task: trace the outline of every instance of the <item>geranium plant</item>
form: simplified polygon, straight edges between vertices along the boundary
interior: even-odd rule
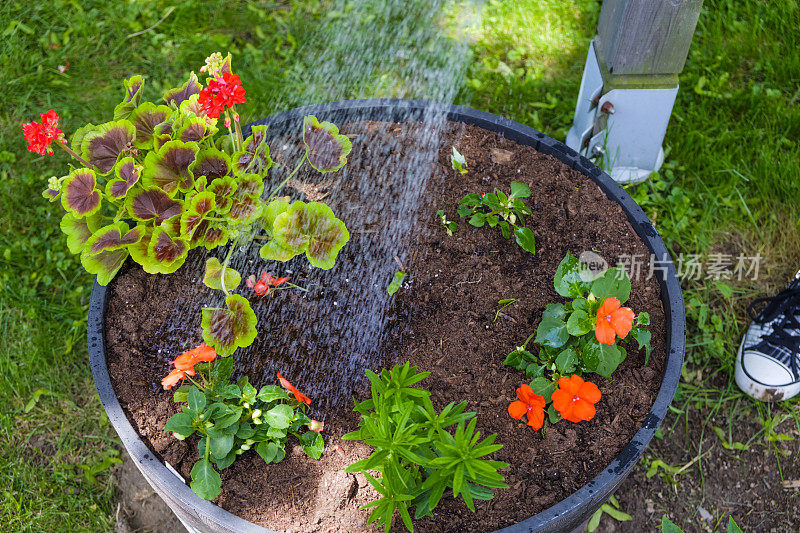
[[[186,403],[183,409],[168,420],[165,429],[181,441],[194,434],[200,435],[197,447],[199,458],[191,470],[191,489],[207,501],[213,499],[221,492],[221,478],[218,472],[230,466],[239,455],[252,448],[268,463],[279,462],[285,458],[285,447],[289,436],[294,436],[309,457],[319,460],[325,445],[320,434],[323,424],[308,417],[304,409],[312,401],[278,373],[278,379],[282,386],[266,385],[256,390],[245,375],[235,383],[228,382],[232,372],[232,359],[217,359],[214,349],[206,345],[201,346],[183,353],[172,362],[175,369],[162,380],[163,389],[168,390],[182,380],[189,380],[174,393],[173,399],[177,403]]]
[[[597,276],[590,275],[589,267],[568,253],[559,265],[554,278],[554,288],[559,295],[567,299],[566,303],[553,303],[546,306],[536,331],[506,357],[505,364],[524,372],[532,381],[530,385],[523,385],[517,392],[519,400],[509,406],[509,414],[517,420],[530,411],[535,412],[527,417],[528,424],[537,429],[541,428],[543,417],[538,411],[550,403],[549,420],[554,422],[562,418],[575,422],[591,419],[595,413],[594,404],[600,400],[600,392],[594,384],[584,381],[581,375],[591,372],[609,378],[627,355],[626,349],[616,341],[635,339],[638,349],[645,349],[646,363],[651,350],[651,333],[644,328],[649,324],[649,315],[643,311],[637,315],[629,308],[621,306],[630,298],[631,283],[626,271],[619,267],[609,268]],[[537,354],[527,348],[531,342],[538,345]]]
[[[382,371],[380,375],[366,371],[371,384],[371,398],[356,405],[355,410],[362,415],[359,429],[343,436],[344,440],[360,440],[375,448],[370,456],[347,467],[346,472],[362,472],[381,497],[363,508],[373,508],[367,523],[376,522],[388,531],[396,510],[409,531],[414,531],[410,509],[415,508],[414,519],[431,515],[446,491],[451,491],[454,498],[461,497],[469,509],[475,511],[474,499],[488,500],[493,498],[492,488],[508,488],[498,470],[507,467],[507,463],[483,459],[503,446],[495,443],[496,434],[481,440],[474,412],[465,412],[467,402],[450,403],[437,413],[430,399],[430,392],[414,386],[431,373],[417,373],[417,368],[407,363]],[[369,471],[382,473],[380,478],[374,477]],[[448,431],[454,425],[455,432]]]
[[[115,107],[112,121],[81,126],[68,141],[58,124],[59,118],[54,109],[40,115],[40,122],[25,123],[22,130],[30,151],[43,155],[54,155],[53,145],[62,148],[74,161],[64,176],[50,178],[43,196],[51,201],[60,201],[65,211],[60,224],[70,250],[102,286],[109,283],[129,257],[150,274],[170,274],[183,265],[191,249],[202,247],[210,251],[228,245],[224,258],[208,257],[202,283],[224,294],[224,304],[202,309],[203,345],[174,359],[174,369],[161,381],[165,390],[188,378],[175,395],[175,402],[188,402],[183,411],[172,417],[166,427],[180,439],[198,433],[200,460],[192,470],[192,487],[202,498],[211,499],[219,493],[221,479],[211,463],[221,470],[252,445],[267,462],[282,460],[287,435],[296,435],[307,454],[318,459],[325,444],[319,434],[322,423],[311,421],[304,413],[307,397],[278,375],[286,390],[268,385],[256,391],[245,378],[230,384],[232,360],[216,360],[252,343],[256,336],[256,316],[246,296],[234,293],[242,281],[241,274],[228,266],[234,250],[255,238],[265,241],[259,252],[263,260],[285,262],[302,253],[315,268],[331,269],[350,235],[345,225],[324,203],[296,201],[277,196],[305,163],[321,173],[337,171],[345,164],[352,145],[334,124],[307,115],[301,124],[304,153],[292,171],[272,190],[265,191],[264,183],[274,165],[270,155],[266,126],[255,126],[244,139],[237,107],[248,99],[240,77],[232,72],[231,56],[210,55],[200,71],[206,74],[205,88],[193,71],[181,86],[166,90],[160,103],[142,101],[145,78],[137,74],[124,82],[124,99]],[[262,270],[261,277],[249,276],[245,285],[260,297],[282,288],[300,288]],[[313,431],[299,433],[305,425]]]
[[[254,236],[267,239],[260,253],[265,260],[287,261],[303,252],[313,266],[329,270],[350,236],[345,226],[325,203],[294,201],[276,196],[306,161],[319,172],[333,172],[344,165],[352,144],[334,125],[307,115],[302,124],[304,154],[292,172],[273,190],[264,195],[264,181],[273,165],[266,139],[266,126],[254,126],[248,139],[243,138],[236,106],[246,102],[245,91],[238,75],[232,73],[231,56],[211,55],[200,70],[208,75],[205,88],[193,72],[182,86],[165,91],[162,103],[142,102],[144,77],[136,75],[124,82],[124,100],[115,108],[113,120],[99,125],[88,124],[75,131],[70,144],[58,126],[58,116],[54,110],[41,114],[41,122],[26,123],[22,130],[32,152],[53,155],[52,144],[61,147],[78,163],[64,176],[51,178],[43,195],[52,201],[59,200],[66,211],[60,223],[71,252],[79,254],[83,265],[103,285],[109,283],[129,256],[149,273],[173,273],[184,263],[190,249],[202,246],[209,250],[228,244],[228,251],[223,262],[209,258],[204,282],[225,294],[224,307],[203,309],[203,339],[222,356],[230,355],[235,349],[249,345],[255,339],[255,316],[246,298],[233,293],[242,277],[227,266],[236,247]],[[221,116],[228,134],[217,136]]]

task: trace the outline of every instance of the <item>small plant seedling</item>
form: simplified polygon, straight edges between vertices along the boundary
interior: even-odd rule
[[[494,317],[493,322],[496,322],[499,317],[500,313],[505,309],[519,300],[515,298],[511,298],[509,299],[503,299],[498,301],[499,308],[497,309]]]
[[[451,156],[451,164],[452,168],[458,172],[463,175],[468,172],[467,163],[465,157],[453,146],[453,152]]]
[[[620,505],[616,497],[612,495],[609,499],[610,505],[609,503],[605,503],[593,514],[588,523],[587,528],[587,533],[593,533],[599,526],[603,514],[607,514],[619,522],[631,521],[632,517],[628,514],[620,510]]]
[[[387,291],[390,296],[395,294],[399,290],[401,286],[403,281],[407,275],[404,271],[397,271],[394,275],[392,280],[388,286]]]
[[[498,190],[492,193],[479,194],[473,193],[467,194],[460,202],[458,213],[461,218],[469,217],[468,221],[472,226],[481,227],[487,224],[491,227],[500,227],[504,239],[510,239],[513,232],[517,244],[525,250],[533,254],[535,253],[535,240],[533,232],[525,226],[525,216],[531,214],[531,210],[521,200],[530,196],[531,192],[529,187],[522,182],[511,181],[511,194],[506,194]]]
[[[457,229],[457,222],[448,220],[445,214],[444,210],[438,210],[436,214],[439,217],[442,224],[445,228],[448,236],[452,236]]]

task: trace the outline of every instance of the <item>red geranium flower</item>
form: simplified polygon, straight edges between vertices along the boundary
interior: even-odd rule
[[[278,286],[290,280],[290,277],[273,278],[270,273],[262,270],[260,278],[256,281],[255,275],[251,275],[246,279],[246,284],[249,288],[253,288],[257,295],[263,295],[269,292],[270,288]]]
[[[51,144],[55,139],[65,144],[67,142],[58,126],[59,117],[54,110],[49,110],[47,113],[40,113],[41,123],[31,122],[23,125],[23,134],[25,139],[28,143],[28,150],[41,155],[53,155],[53,150]]]
[[[245,90],[241,85],[241,81],[238,75],[226,72],[220,77],[213,78],[208,81],[208,87],[200,91],[198,98],[198,102],[201,106],[201,110],[206,112],[207,115],[213,118],[219,118],[225,108],[229,108],[238,103],[246,103]]]
[[[613,345],[615,341],[615,334],[624,339],[632,328],[634,313],[629,307],[621,308],[619,299],[612,297],[608,297],[603,303],[597,313],[597,318],[595,332],[597,340],[601,343],[609,345]]]
[[[508,408],[509,416],[520,421],[523,415],[527,415],[527,424],[535,430],[539,430],[543,426],[544,418],[544,410],[546,403],[544,397],[535,393],[528,384],[523,384],[515,391],[519,400],[512,402]]]
[[[186,371],[190,370],[193,371],[196,364],[200,362],[209,362],[215,360],[217,353],[216,355],[215,349],[204,344],[200,344],[199,346],[191,350],[185,352],[172,361],[176,369]]]
[[[592,419],[596,412],[594,405],[601,399],[601,393],[597,386],[590,382],[586,382],[577,374],[570,377],[561,377],[558,382],[560,388],[553,393],[551,399],[553,406],[561,415],[565,419],[572,422],[588,421]]]
[[[279,373],[277,373],[277,376],[281,385],[288,390],[293,393],[295,399],[299,402],[307,404],[307,405],[311,403],[311,400],[294,386]]]

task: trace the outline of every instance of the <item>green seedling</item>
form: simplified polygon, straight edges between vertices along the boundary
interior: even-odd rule
[[[492,193],[479,194],[471,193],[463,197],[458,208],[458,213],[461,218],[468,217],[469,224],[475,227],[482,227],[486,225],[493,228],[499,227],[504,238],[509,239],[513,234],[518,245],[530,253],[535,253],[535,240],[533,232],[525,226],[525,216],[531,214],[531,210],[521,200],[530,196],[531,192],[529,187],[523,183],[516,181],[511,181],[511,194],[506,194],[498,190]]]
[[[448,236],[452,236],[457,229],[457,222],[448,220],[445,214],[444,210],[438,210],[436,214],[439,218],[442,224],[445,228]]]
[[[404,271],[397,271],[394,275],[387,289],[388,294],[391,296],[395,294],[400,288],[404,279],[408,276]]]
[[[453,152],[451,156],[451,165],[453,169],[463,175],[468,172],[466,159],[454,146],[452,149]]]
[[[520,299],[511,298],[509,299],[503,299],[498,301],[499,308],[497,309],[494,317],[493,322],[496,322],[500,315],[502,311],[516,302]]]

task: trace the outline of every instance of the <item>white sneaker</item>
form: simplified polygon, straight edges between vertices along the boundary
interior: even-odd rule
[[[752,320],[738,351],[735,373],[735,381],[740,389],[753,398],[764,401],[778,401],[788,399],[800,393],[800,271],[786,288],[776,296],[757,299],[747,308]],[[761,303],[768,303],[760,312],[755,313],[755,308]]]

